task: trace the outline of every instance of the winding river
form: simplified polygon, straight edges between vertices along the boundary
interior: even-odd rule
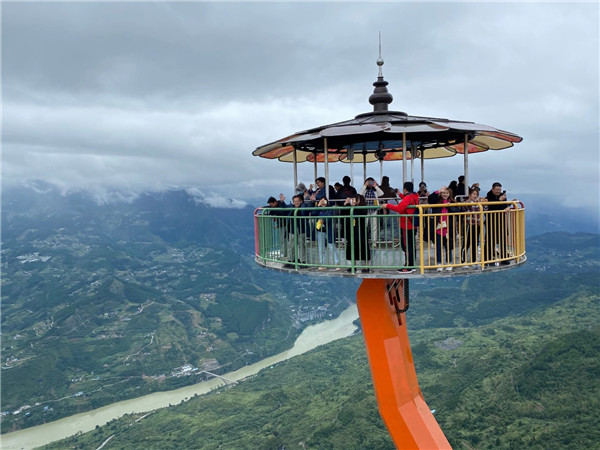
[[[195,395],[205,394],[217,387],[222,386],[225,382],[220,377],[174,390],[154,393],[145,396],[116,403],[84,413],[78,414],[42,425],[1,435],[0,440],[0,449],[32,449],[73,435],[79,432],[85,433],[94,429],[97,425],[101,426],[112,420],[127,414],[148,412],[180,403],[191,398]],[[291,349],[229,373],[223,375],[227,380],[238,381],[253,375],[274,364],[304,353],[319,346],[350,335],[357,329],[352,322],[358,318],[357,306],[353,304],[343,312],[338,318],[307,327],[299,336]]]

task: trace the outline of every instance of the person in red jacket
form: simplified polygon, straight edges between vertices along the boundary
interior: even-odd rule
[[[401,239],[402,248],[405,253],[405,263],[406,267],[398,270],[401,273],[410,273],[415,271],[414,265],[415,255],[415,234],[416,230],[413,215],[418,212],[418,209],[407,207],[419,204],[419,196],[414,191],[414,186],[412,182],[405,182],[403,186],[403,193],[398,196],[403,200],[397,205],[387,203],[380,206],[394,211],[406,216],[400,217]]]

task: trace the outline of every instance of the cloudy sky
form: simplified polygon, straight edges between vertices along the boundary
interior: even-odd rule
[[[382,35],[383,72],[395,100],[389,108],[417,115],[471,121],[514,132],[525,138],[512,149],[475,155],[470,158],[471,181],[479,181],[484,188],[499,179],[512,196],[555,192],[559,201],[598,209],[599,177],[599,7],[596,2],[574,3],[333,3],[79,2],[1,3],[2,122],[2,180],[5,186],[42,179],[68,191],[86,189],[102,197],[184,187],[207,198],[252,199],[282,193],[292,197],[293,165],[251,156],[254,148],[301,130],[349,119],[372,108],[367,102],[377,76],[378,34]],[[446,184],[462,173],[462,156],[426,162],[426,180],[431,188]],[[383,167],[395,187],[402,185],[402,163],[389,163]],[[311,183],[314,167],[304,163],[299,170],[300,180]],[[329,173],[339,181],[350,167],[339,163]],[[367,174],[379,178],[379,166],[371,163]],[[362,178],[362,168],[354,168],[354,176]]]

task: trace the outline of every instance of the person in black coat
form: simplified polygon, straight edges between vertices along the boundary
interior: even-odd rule
[[[346,238],[346,259],[354,262],[355,266],[358,262],[362,262],[364,266],[368,265],[371,258],[371,254],[368,239],[368,223],[367,221],[368,209],[355,209],[352,211],[348,209],[344,211],[349,217],[345,220],[346,230],[345,234]],[[346,206],[367,206],[365,197],[357,193],[355,196],[347,198],[344,204]],[[369,268],[364,268],[362,272],[369,272]],[[360,274],[360,268],[356,271]]]
[[[357,193],[356,189],[350,185],[351,181],[350,177],[346,175],[342,178],[343,186],[337,191],[336,196],[336,200],[339,205],[343,205],[346,199],[355,196]]]
[[[304,200],[302,194],[297,194],[292,199],[288,216],[287,228],[288,238],[288,262],[295,263],[306,264],[306,244],[307,216],[310,214],[305,209]]]
[[[485,262],[490,262],[497,258],[503,259],[508,257],[507,247],[508,233],[505,211],[509,211],[511,207],[504,204],[496,204],[487,206],[488,212],[485,233],[486,239],[484,248]],[[506,191],[502,189],[501,183],[497,182],[492,184],[492,188],[487,194],[485,199],[489,202],[504,202],[507,200]],[[510,261],[503,260],[500,264],[510,264]]]
[[[275,210],[265,209],[263,212],[264,215],[269,215],[273,217],[271,225],[272,227],[272,232],[271,237],[273,245],[279,244],[281,257],[283,260],[287,260],[288,246],[288,231],[285,217],[288,216],[289,212],[281,210]],[[268,208],[288,208],[288,206],[285,202],[285,197],[281,192],[279,202],[275,197],[271,197],[267,200]]]
[[[457,223],[453,214],[460,211],[457,207],[450,207],[445,204],[455,203],[450,188],[444,186],[437,191],[430,195],[428,201],[431,206],[431,213],[436,215],[433,219],[430,230],[431,235],[436,248],[436,265],[447,265],[446,270],[451,271],[453,266],[449,266],[454,263],[453,254],[455,243]],[[443,249],[446,249],[446,257],[443,256]],[[440,266],[437,271],[443,270]]]

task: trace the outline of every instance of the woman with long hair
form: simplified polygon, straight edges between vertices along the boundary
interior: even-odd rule
[[[481,205],[476,203],[481,201],[478,190],[473,188],[469,188],[469,195],[465,201],[465,206],[463,206],[462,210],[470,213],[465,216],[465,231],[460,254],[460,261],[464,263],[467,262],[468,253],[472,254],[470,263],[475,264],[477,261],[477,247],[479,244],[479,234],[481,230],[482,218],[480,213],[482,209]],[[477,264],[472,267],[476,268]]]
[[[368,209],[354,209],[353,211],[347,210],[346,212],[349,216],[346,222],[346,259],[356,264],[361,261],[364,266],[368,265],[371,258],[370,248],[368,242],[368,225],[367,221]],[[367,206],[366,200],[363,195],[358,194],[354,196],[347,198],[344,204],[346,206]],[[367,266],[362,272],[369,272],[370,270]],[[362,269],[357,269],[357,273],[361,273]]]
[[[481,200],[478,189],[469,188],[469,193],[462,210],[469,213],[465,217],[465,231],[461,251],[461,262],[463,263],[467,262],[468,253],[470,253],[470,261],[476,269],[477,253],[481,228],[483,219],[480,213],[482,210],[482,206],[478,204]]]
[[[453,263],[453,253],[455,232],[454,219],[449,213],[456,212],[456,208],[445,206],[454,202],[451,190],[444,185],[437,193],[431,195],[437,194],[437,198],[430,199],[430,203],[432,207],[432,213],[437,214],[435,222],[435,236],[436,258],[436,266],[447,265],[446,270],[451,271],[453,267],[448,265]],[[442,271],[443,267],[438,267],[436,271]],[[445,249],[445,256],[443,251]]]

